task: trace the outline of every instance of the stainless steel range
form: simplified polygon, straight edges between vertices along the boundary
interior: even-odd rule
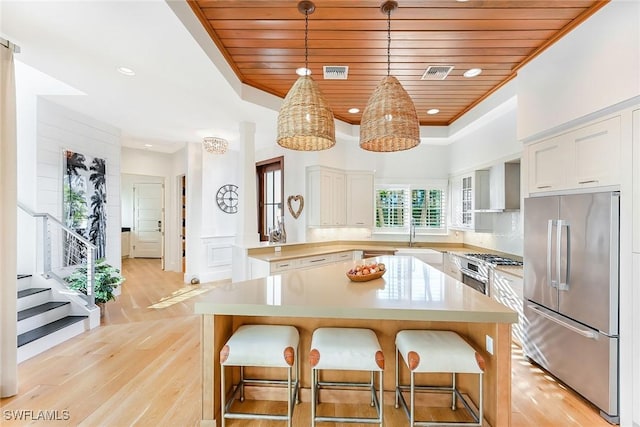
[[[492,269],[496,266],[521,266],[524,264],[520,261],[488,253],[469,253],[462,256],[460,270],[462,274],[462,282],[467,285],[486,295],[490,294],[490,282]]]

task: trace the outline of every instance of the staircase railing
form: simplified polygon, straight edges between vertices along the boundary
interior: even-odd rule
[[[40,249],[42,274],[46,277],[51,277],[66,285],[64,278],[78,267],[86,264],[87,274],[87,295],[77,292],[81,297],[85,299],[90,307],[95,306],[95,270],[97,247],[84,237],[48,213],[37,213],[18,202],[18,207],[33,218],[41,220],[40,227],[41,238]]]

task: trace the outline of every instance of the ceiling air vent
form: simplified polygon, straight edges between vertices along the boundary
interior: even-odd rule
[[[428,66],[421,78],[423,80],[444,80],[453,69],[455,67],[446,65],[444,66]]]
[[[346,80],[348,75],[348,66],[323,66],[324,79],[329,80]]]

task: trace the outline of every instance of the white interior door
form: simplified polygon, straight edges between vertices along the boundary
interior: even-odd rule
[[[132,255],[136,258],[162,258],[164,234],[164,216],[163,201],[164,185],[159,183],[138,183],[133,185],[134,201],[134,218]]]

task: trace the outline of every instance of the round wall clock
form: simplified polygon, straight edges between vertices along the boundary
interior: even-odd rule
[[[226,213],[233,214],[238,212],[238,186],[231,184],[226,184],[219,188],[216,196],[216,200],[219,207],[222,211]]]

